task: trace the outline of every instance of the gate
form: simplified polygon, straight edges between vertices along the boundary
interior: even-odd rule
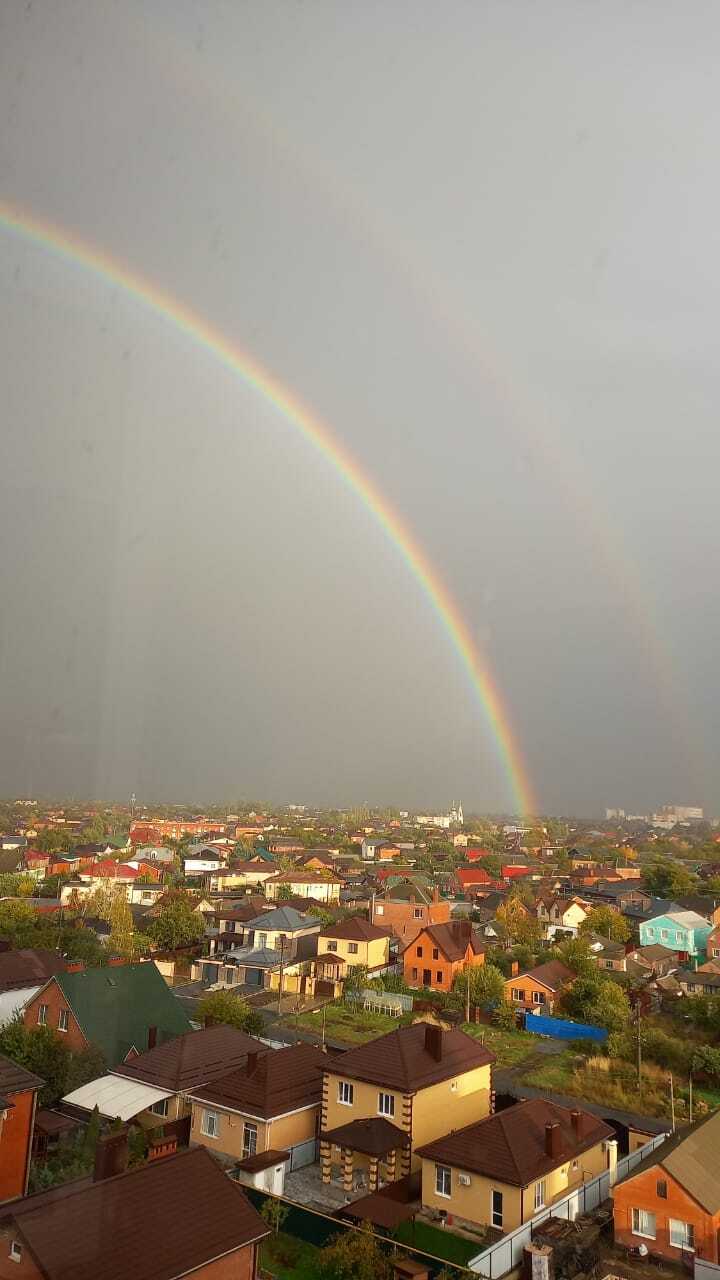
[[[319,1141],[316,1139],[311,1139],[307,1141],[289,1148],[290,1152],[290,1160],[288,1166],[288,1173],[314,1163],[319,1159]]]

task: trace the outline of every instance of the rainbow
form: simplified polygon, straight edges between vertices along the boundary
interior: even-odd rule
[[[115,260],[107,253],[64,228],[40,218],[5,199],[0,199],[0,226],[6,229],[115,285],[167,321],[235,373],[301,434],[333,467],[348,489],[361,501],[397,549],[437,615],[460,658],[490,728],[507,781],[515,812],[523,816],[537,811],[531,786],[498,686],[475,643],[453,597],[413,535],[354,457],[306,405],[247,353],[178,298]]]

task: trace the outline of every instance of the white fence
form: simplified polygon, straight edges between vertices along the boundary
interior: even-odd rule
[[[472,1270],[490,1280],[497,1280],[522,1263],[524,1247],[531,1242],[533,1230],[550,1217],[565,1218],[571,1220],[598,1207],[610,1194],[610,1171],[606,1171],[597,1177],[579,1186],[566,1196],[544,1209],[527,1222],[470,1260],[467,1265]],[[617,1161],[616,1181],[622,1181],[648,1155],[665,1140],[667,1134],[659,1134],[641,1148]],[[720,1267],[713,1276],[702,1276],[698,1280],[720,1280]]]

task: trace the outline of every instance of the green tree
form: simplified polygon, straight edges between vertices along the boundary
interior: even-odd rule
[[[591,954],[587,940],[582,937],[567,939],[557,945],[556,952],[562,962],[578,976],[597,976],[597,968]]]
[[[198,1009],[198,1019],[203,1022],[209,1018],[214,1022],[232,1026],[251,1035],[256,1035],[262,1032],[264,1025],[262,1016],[241,997],[235,995],[229,990],[219,990],[207,994],[200,1002]]]
[[[363,964],[357,965],[349,966],[343,984],[343,997],[346,999],[352,997],[369,985],[368,972],[368,966]]]
[[[709,1045],[702,1045],[695,1050],[692,1057],[691,1068],[693,1073],[701,1072],[709,1077],[714,1081],[720,1080],[720,1049]]]
[[[116,895],[111,907],[109,921],[111,928],[109,943],[111,951],[117,954],[131,956],[133,948],[134,921],[124,891]]]
[[[148,934],[159,947],[168,950],[191,945],[200,941],[205,935],[205,923],[201,913],[194,912],[191,900],[184,897],[175,899],[163,908],[148,928]]]
[[[539,941],[542,931],[539,921],[529,913],[519,896],[514,895],[507,898],[505,903],[498,908],[496,918],[501,925],[508,939],[513,943],[518,943],[531,946]]]
[[[317,1261],[317,1273],[322,1280],[389,1280],[391,1273],[391,1264],[388,1255],[383,1252],[374,1233],[368,1228],[357,1230],[349,1230],[335,1237],[320,1251]]]
[[[484,1009],[488,1009],[500,1004],[504,998],[504,980],[502,974],[494,965],[485,964],[469,967],[457,974],[453,982],[451,1003],[457,1007],[465,1008],[468,985],[470,990],[470,1003]]]
[[[596,933],[613,941],[624,943],[630,939],[632,931],[629,922],[619,913],[607,906],[598,906],[591,910],[579,927],[579,934],[583,936],[590,933]]]
[[[517,1018],[515,1010],[509,1002],[504,999],[493,1009],[492,1017],[493,1023],[500,1029],[507,1032],[515,1031],[517,1028]]]
[[[648,892],[654,896],[667,899],[688,895],[696,891],[698,882],[696,876],[691,873],[684,867],[664,859],[659,859],[644,868],[643,875],[644,884]]]
[[[282,1201],[273,1197],[267,1197],[260,1208],[261,1215],[276,1235],[278,1233],[289,1213],[289,1206],[284,1204]]]
[[[0,1053],[39,1077],[45,1082],[39,1093],[40,1106],[48,1106],[56,1102],[65,1092],[70,1052],[57,1033],[48,1026],[38,1026],[28,1030],[23,1023],[21,1017],[17,1016],[0,1028]]]
[[[630,1009],[627,993],[615,982],[596,975],[580,976],[562,998],[562,1008],[570,1017],[589,1024],[602,1026],[611,1032],[619,1032],[629,1023]]]
[[[277,885],[275,893],[275,901],[280,902],[287,901],[294,896],[291,885],[287,883],[281,883]]]

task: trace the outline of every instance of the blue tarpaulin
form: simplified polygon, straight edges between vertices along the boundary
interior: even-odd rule
[[[525,1030],[539,1034],[565,1040],[585,1039],[601,1042],[607,1038],[608,1033],[606,1029],[600,1027],[526,1012],[525,1019]]]

